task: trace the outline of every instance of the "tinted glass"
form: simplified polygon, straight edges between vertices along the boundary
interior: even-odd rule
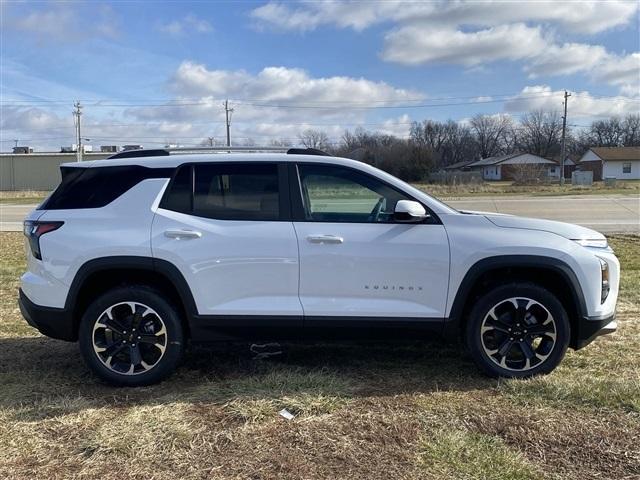
[[[159,207],[166,209],[189,214],[192,210],[193,176],[192,166],[187,165],[179,168],[169,187],[168,191],[163,198]]]
[[[145,179],[152,178],[168,178],[173,174],[173,169],[157,169],[138,166],[121,166],[103,167],[61,167],[62,179],[60,184],[51,195],[39,208],[48,210],[61,209],[100,208],[105,206]]]
[[[215,219],[234,220],[278,220],[280,216],[280,205],[277,164],[212,164],[212,165],[194,165],[194,183],[193,214]]]
[[[396,203],[401,199],[412,200],[403,194],[370,176],[347,168],[323,165],[300,165],[299,169],[306,219],[313,221],[339,222],[374,223],[384,223],[393,222],[393,216]]]

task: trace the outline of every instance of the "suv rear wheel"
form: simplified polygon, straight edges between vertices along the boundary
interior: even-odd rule
[[[130,386],[148,385],[161,381],[173,372],[181,359],[183,351],[183,331],[179,316],[174,306],[167,302],[160,293],[146,286],[127,286],[113,289],[100,296],[88,307],[81,320],[79,331],[80,350],[88,366],[101,378],[111,384]]]
[[[466,342],[472,356],[478,366],[490,376],[521,378],[550,372],[558,365],[564,356],[568,346],[570,335],[570,328],[566,312],[560,301],[551,293],[538,285],[527,283],[519,284],[515,283],[497,287],[483,295],[476,303],[470,313],[466,331]]]

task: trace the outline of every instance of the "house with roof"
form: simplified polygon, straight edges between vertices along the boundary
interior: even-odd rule
[[[464,160],[452,164],[445,167],[444,168],[445,171],[469,171],[471,170],[468,166],[476,161],[474,160]]]
[[[640,179],[640,147],[591,147],[581,158],[579,162],[578,169],[582,171],[593,171],[593,180],[601,180],[604,178],[629,179]]]
[[[513,154],[490,157],[473,162],[467,165],[466,168],[472,170],[481,170],[483,179],[486,180],[514,180],[518,176],[518,172],[525,168],[533,168],[539,170],[542,176],[552,179],[559,179],[561,169],[556,161],[548,159],[528,153],[515,153]]]

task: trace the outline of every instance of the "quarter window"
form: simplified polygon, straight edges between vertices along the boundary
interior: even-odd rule
[[[334,222],[373,223],[386,223],[393,222],[394,210],[397,202],[402,199],[412,200],[400,192],[370,176],[354,170],[337,166],[321,165],[300,165],[299,169],[305,214],[306,219],[310,221]]]
[[[631,163],[624,163],[623,166],[623,171],[622,173],[626,174],[630,174],[631,172]]]

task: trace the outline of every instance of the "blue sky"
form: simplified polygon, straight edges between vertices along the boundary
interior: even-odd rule
[[[72,101],[79,99],[84,104],[83,129],[93,145],[135,142],[154,147],[166,143],[197,144],[210,135],[221,142],[224,131],[222,100],[229,97],[234,108],[232,131],[234,141],[264,144],[283,138],[295,143],[299,132],[308,128],[324,129],[335,140],[346,129],[361,125],[368,129],[405,136],[411,121],[428,119],[464,121],[477,113],[519,115],[530,109],[560,109],[564,88],[574,93],[569,103],[570,123],[583,126],[594,119],[637,112],[640,107],[640,34],[637,2],[421,2],[400,0],[380,2],[351,1],[287,2],[2,2],[1,149],[8,150],[16,138],[43,150],[73,143]]]

